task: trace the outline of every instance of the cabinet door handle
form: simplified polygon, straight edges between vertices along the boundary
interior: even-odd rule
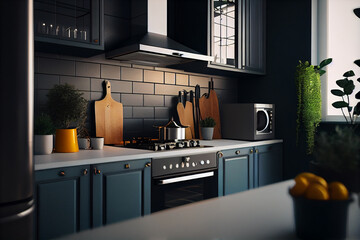
[[[241,154],[240,153],[240,150],[236,150],[235,153],[237,155]]]
[[[95,168],[94,169],[94,175],[100,174],[101,172],[99,169]]]
[[[125,164],[124,167],[125,169],[129,169],[130,168],[130,164]]]
[[[250,154],[254,153],[253,152],[253,149],[250,149]]]
[[[257,153],[260,151],[257,149],[254,151]]]
[[[65,176],[65,174],[66,176],[65,171],[61,171],[57,174],[60,176]]]
[[[151,163],[149,162],[145,164],[145,167],[150,167],[151,165]]]
[[[223,153],[222,152],[218,152],[217,154],[218,158],[222,158],[223,157]]]
[[[88,174],[88,170],[86,169],[83,170],[83,175],[87,175]]]

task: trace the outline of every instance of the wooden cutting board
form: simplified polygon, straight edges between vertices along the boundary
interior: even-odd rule
[[[209,93],[208,99],[206,96],[202,96],[199,100],[199,104],[200,114],[201,119],[204,119],[208,117],[213,117],[216,122],[216,126],[215,124],[213,138],[216,139],[221,139],[221,125],[220,120],[219,105],[217,96],[215,90],[211,89]]]
[[[99,101],[95,101],[95,117],[96,137],[104,137],[104,144],[121,144],[123,140],[123,105],[120,103],[112,99],[111,94],[111,85],[109,81],[105,81],[106,93],[105,98]]]
[[[184,106],[180,101],[177,105],[177,110],[179,118],[181,125],[185,126],[189,126],[185,129],[185,138],[187,139],[191,139],[195,138],[194,126],[193,111],[193,105],[191,102],[187,101],[186,100],[185,108]]]

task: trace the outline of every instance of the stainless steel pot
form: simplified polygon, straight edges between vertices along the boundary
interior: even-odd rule
[[[159,140],[166,141],[181,140],[185,139],[185,128],[187,127],[179,126],[173,119],[173,118],[164,126],[157,126],[159,133]]]

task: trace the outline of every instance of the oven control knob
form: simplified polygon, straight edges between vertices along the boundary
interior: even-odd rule
[[[201,160],[200,163],[202,165],[206,164],[205,163],[204,160]]]
[[[189,167],[190,165],[191,164],[187,162],[186,165],[186,167]]]
[[[192,167],[195,167],[196,165],[196,163],[194,162],[192,162]]]
[[[163,165],[163,169],[166,170],[166,165]]]
[[[186,157],[184,157],[183,160],[185,162],[189,162],[190,161],[190,157],[188,156]]]
[[[210,164],[210,160],[206,160],[206,164]]]
[[[184,168],[185,166],[184,162],[181,163],[181,168]]]
[[[179,168],[179,164],[176,164],[175,167],[178,168]]]
[[[172,169],[173,167],[173,165],[171,163],[169,166],[169,169]]]

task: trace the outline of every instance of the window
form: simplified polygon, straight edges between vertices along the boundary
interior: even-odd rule
[[[329,57],[333,58],[333,62],[327,67],[327,73],[322,76],[322,115],[323,121],[345,121],[340,109],[335,109],[331,104],[342,99],[331,94],[330,89],[340,89],[336,84],[336,80],[343,78],[343,73],[349,70],[353,70],[356,76],[351,78],[353,80],[356,87],[354,91],[356,94],[360,89],[360,84],[356,79],[360,77],[360,69],[353,63],[356,59],[360,59],[360,19],[355,16],[353,9],[360,7],[360,0],[348,0],[344,1],[334,0],[313,0],[313,4],[312,45],[312,64],[317,64],[322,60]],[[350,105],[354,107],[358,100],[356,100],[353,93],[350,99]]]

